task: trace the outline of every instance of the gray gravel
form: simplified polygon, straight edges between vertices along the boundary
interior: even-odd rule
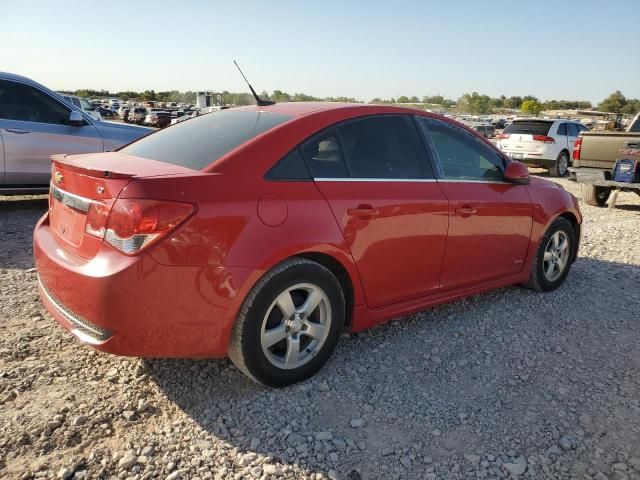
[[[586,225],[580,257],[562,289],[543,296],[516,286],[474,297],[395,321],[362,334],[344,337],[329,364],[312,380],[280,391],[261,388],[247,380],[227,360],[147,360],[117,358],[80,345],[53,322],[38,302],[31,246],[31,229],[46,207],[45,199],[3,198],[0,205],[0,478],[237,479],[243,478],[440,479],[495,478],[640,479],[640,198],[623,193],[614,211],[582,205]],[[580,194],[574,183],[560,181],[567,189]]]

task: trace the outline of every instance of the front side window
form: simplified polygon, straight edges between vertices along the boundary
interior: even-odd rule
[[[31,86],[11,81],[0,80],[0,118],[11,120],[56,124],[64,124],[68,123],[69,119],[70,110],[57,100]]]
[[[419,117],[418,122],[423,130],[436,164],[440,178],[454,180],[499,181],[503,180],[504,161],[501,156],[481,139],[461,127],[454,124],[437,119],[424,117]]]

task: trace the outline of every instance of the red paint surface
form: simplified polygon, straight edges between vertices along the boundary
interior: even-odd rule
[[[561,213],[582,221],[575,199],[555,183],[532,177],[529,185],[434,182],[282,182],[263,180],[264,173],[297,143],[335,122],[367,114],[404,113],[434,116],[408,109],[369,105],[283,104],[264,108],[297,117],[233,150],[202,172],[117,153],[58,158],[53,166],[65,176],[61,188],[86,198],[108,202],[118,198],[143,198],[194,204],[197,211],[175,230],[137,255],[127,256],[94,237],[76,232],[70,240],[61,235],[47,213],[34,229],[34,249],[40,281],[64,306],[87,320],[114,332],[112,339],[95,347],[108,352],[126,355],[168,357],[217,357],[226,355],[230,332],[244,298],[263,274],[278,263],[294,255],[322,255],[339,263],[347,273],[353,290],[353,331],[454,299],[522,281],[528,277],[532,255],[549,224]],[[43,295],[45,305],[64,327],[70,327]]]

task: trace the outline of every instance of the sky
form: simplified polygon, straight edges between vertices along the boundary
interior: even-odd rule
[[[255,1],[192,1],[136,0],[120,1],[0,0],[2,23],[0,30],[0,70],[27,76],[55,90],[106,89],[111,91],[180,90],[249,91],[231,61],[237,60],[257,92],[279,90],[320,96],[346,96],[367,101],[375,97],[439,95],[454,99],[473,90],[490,96],[533,95],[541,99],[587,100],[597,103],[616,89],[629,98],[640,98],[640,0],[524,1],[427,0]]]

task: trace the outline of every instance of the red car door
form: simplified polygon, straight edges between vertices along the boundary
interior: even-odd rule
[[[440,186],[449,202],[449,228],[446,250],[440,282],[442,290],[449,290],[521,273],[529,245],[532,225],[532,205],[526,186],[510,184],[503,181],[502,174],[504,163],[502,156],[481,139],[455,124],[431,118],[422,118],[418,121],[427,138]]]
[[[432,174],[416,125],[410,116],[376,116],[343,123],[307,141],[301,149],[317,186],[328,202],[355,260],[369,307],[375,308],[423,297],[438,290],[440,271],[444,254],[448,222],[448,203]]]

